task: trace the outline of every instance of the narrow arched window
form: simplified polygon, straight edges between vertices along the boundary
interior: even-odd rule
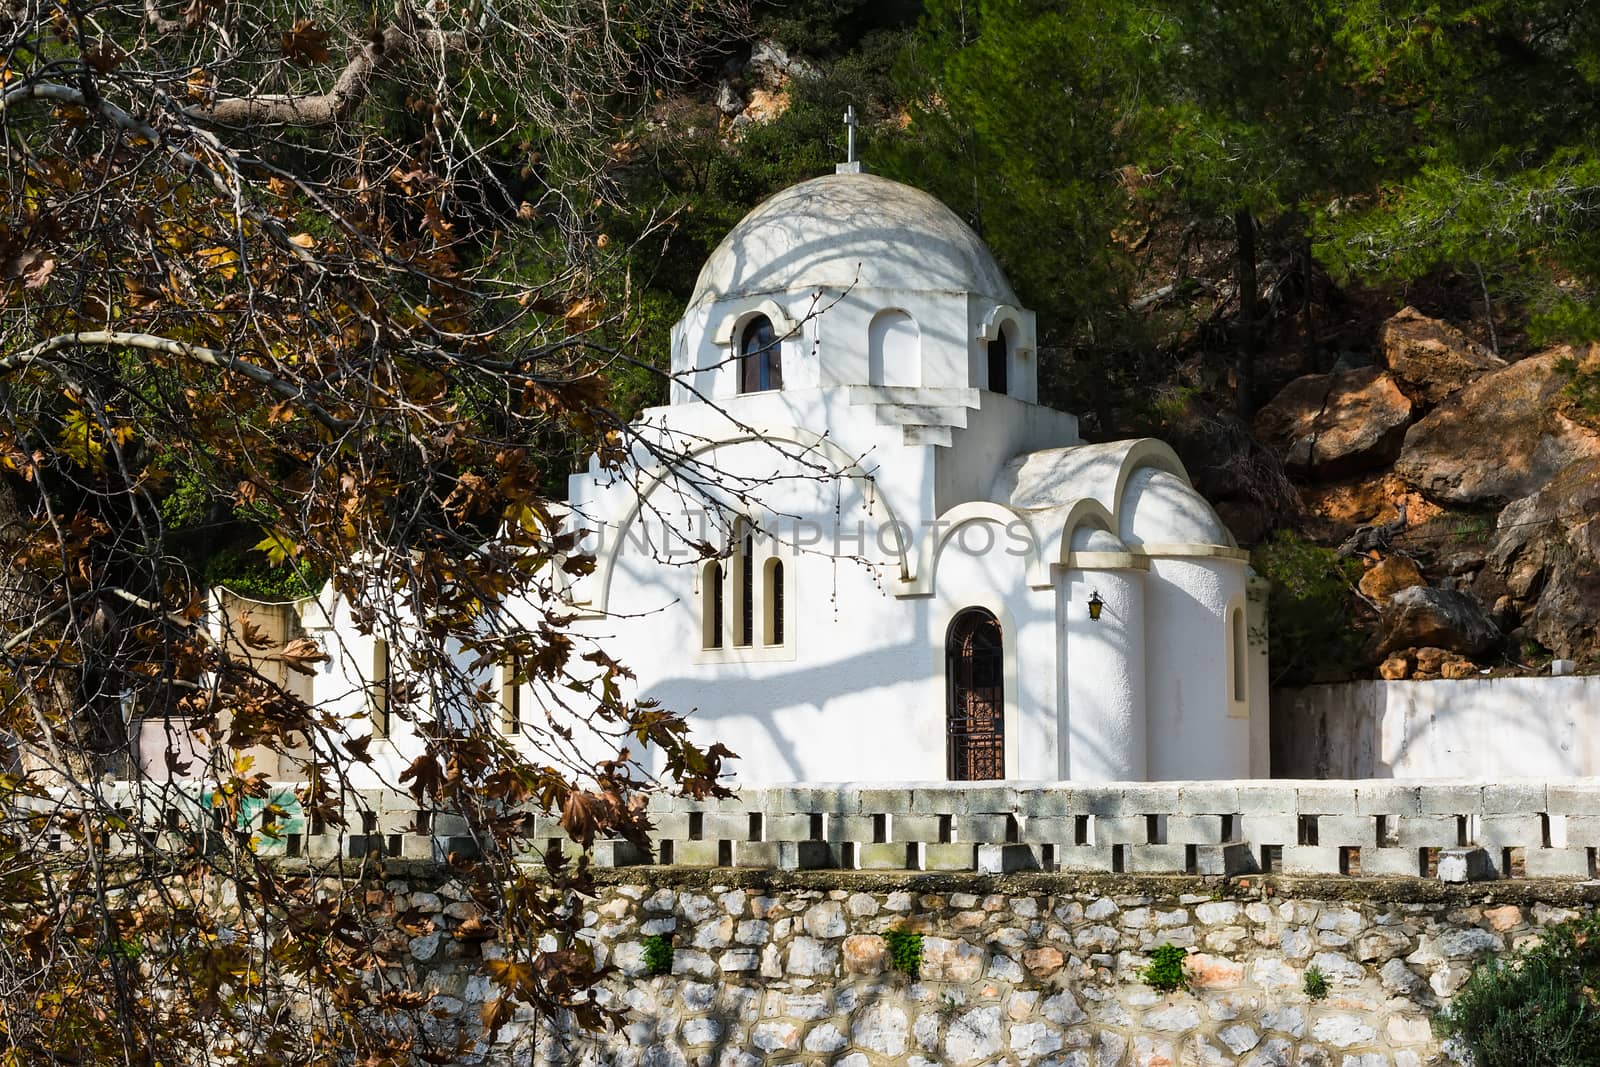
[[[1232,678],[1231,695],[1233,701],[1242,703],[1248,701],[1247,629],[1244,608],[1234,607],[1230,614],[1229,642],[1231,646],[1230,665]]]
[[[508,734],[520,733],[522,722],[522,668],[520,657],[513,655],[504,660],[501,665],[501,730]]]
[[[785,638],[785,604],[784,565],[780,559],[773,557],[768,559],[764,565],[763,599],[764,603],[764,643],[768,645],[783,645]]]
[[[1002,327],[995,338],[988,344],[987,373],[987,390],[1003,394],[1008,393],[1008,377],[1010,357],[1010,349],[1005,329]]]
[[[946,641],[947,697],[947,773],[951,780],[989,780],[1005,778],[1004,697],[1004,649],[1002,629],[994,614],[985,609],[974,607],[960,611],[949,626]]]
[[[368,707],[373,736],[384,737],[389,736],[392,705],[393,687],[391,676],[391,656],[389,643],[380,637],[373,641],[371,680],[369,688]]]
[[[766,316],[756,316],[747,323],[740,336],[739,351],[739,392],[746,393],[781,389],[783,385],[780,346],[771,322]]]
[[[719,561],[713,560],[705,564],[701,574],[702,622],[702,647],[706,649],[720,649],[723,645],[723,567]]]
[[[753,644],[755,615],[753,561],[753,536],[746,531],[739,543],[739,551],[734,563],[738,602],[738,613],[735,640],[735,646],[749,646]]]

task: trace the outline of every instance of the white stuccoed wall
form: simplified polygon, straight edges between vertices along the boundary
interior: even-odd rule
[[[1600,676],[1404,681],[1374,680],[1279,690],[1272,698],[1273,772],[1277,776],[1348,778],[1375,777],[1418,778],[1457,777],[1600,776]]]

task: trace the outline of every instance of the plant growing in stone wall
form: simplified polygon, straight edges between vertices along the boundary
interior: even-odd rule
[[[1312,965],[1306,970],[1303,980],[1303,991],[1312,1001],[1319,1001],[1325,998],[1329,991],[1329,982],[1327,976],[1319,967]]]
[[[1456,1038],[1466,1045],[1478,1067],[1577,1067],[1600,1063],[1600,925],[1600,920],[1592,917],[1550,927],[1539,943],[1510,958],[1491,960],[1476,971],[1448,1008],[1433,1021],[1439,1036]]]
[[[916,979],[920,976],[923,953],[923,936],[919,933],[903,930],[895,929],[887,932],[885,936],[893,969]]]
[[[1187,988],[1188,980],[1184,965],[1188,950],[1165,942],[1153,950],[1148,963],[1140,972],[1140,976],[1146,983],[1158,991],[1169,992]]]
[[[670,974],[672,970],[674,957],[674,948],[671,933],[652,934],[644,938],[643,961],[648,975],[655,976]]]

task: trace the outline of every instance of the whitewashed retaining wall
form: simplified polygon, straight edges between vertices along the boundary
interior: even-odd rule
[[[1600,773],[1600,675],[1581,676],[1413,681],[1371,680],[1279,690],[1272,695],[1272,774],[1296,778],[1478,778],[1592,776]]]

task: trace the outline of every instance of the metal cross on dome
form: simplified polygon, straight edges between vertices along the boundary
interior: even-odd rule
[[[853,105],[848,105],[842,121],[847,129],[847,158],[845,162],[836,165],[836,173],[862,173],[864,169],[860,161],[856,159],[855,138],[858,121]]]

